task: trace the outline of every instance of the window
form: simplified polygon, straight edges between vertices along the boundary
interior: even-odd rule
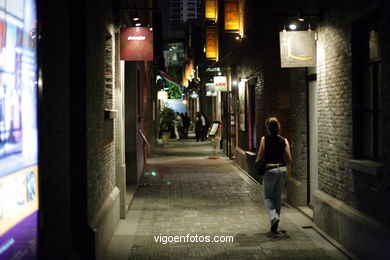
[[[376,18],[360,21],[354,24],[352,30],[352,51],[353,97],[354,109],[353,113],[354,121],[354,151],[356,159],[366,159],[379,161],[381,156],[381,119],[382,115],[381,102],[381,72],[380,41],[380,35],[378,31],[378,24]]]

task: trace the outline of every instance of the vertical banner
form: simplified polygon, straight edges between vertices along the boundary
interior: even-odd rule
[[[238,96],[239,106],[238,110],[239,118],[239,129],[243,131],[247,130],[246,129],[246,102],[245,104],[246,99],[245,88],[246,90],[246,85],[245,81],[241,80],[238,84]]]
[[[36,2],[32,0],[13,0],[11,1],[0,1],[0,145],[0,259],[38,259],[38,211],[39,207],[38,180],[38,135],[37,112],[38,75],[37,62],[37,15]]]
[[[153,32],[149,28],[145,27],[129,27],[127,28],[121,28],[120,33],[120,60],[131,61],[153,61]]]
[[[209,19],[212,20],[217,21],[218,13],[217,4],[217,0],[206,0],[205,5],[205,19]]]
[[[217,28],[214,26],[208,26],[206,29],[206,58],[209,59],[218,60],[218,41]]]
[[[240,29],[240,25],[239,6],[239,0],[225,0],[225,9],[224,7],[225,12],[224,16],[225,20],[225,25],[224,23],[225,30],[230,31],[239,31]]]
[[[316,66],[316,50],[315,31],[281,31],[280,34],[280,47],[281,67],[312,67]]]

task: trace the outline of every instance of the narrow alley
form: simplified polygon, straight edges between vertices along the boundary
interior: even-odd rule
[[[209,142],[200,142],[190,139],[184,141],[172,142],[167,146],[158,148],[148,161],[147,170],[143,179],[145,186],[139,188],[136,193],[126,219],[120,221],[104,259],[349,259],[314,231],[310,232],[303,228],[313,225],[307,218],[284,203],[280,227],[287,232],[279,235],[270,235],[267,213],[264,207],[261,185],[248,176],[230,161],[214,151]],[[174,243],[172,239],[176,236],[189,236],[188,241]],[[210,236],[210,242],[200,242],[201,237]],[[212,242],[215,236],[228,242]],[[194,237],[199,236],[197,243]]]
[[[0,260],[224,259],[331,259],[390,260],[390,101],[390,0],[277,0],[78,0],[62,1],[42,0],[0,0]]]

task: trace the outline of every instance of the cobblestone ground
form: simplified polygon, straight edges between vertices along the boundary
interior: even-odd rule
[[[262,186],[240,176],[239,171],[232,163],[225,159],[208,159],[212,152],[209,142],[179,141],[159,149],[148,162],[147,170],[144,180],[147,185],[139,188],[132,203],[139,205],[140,214],[135,238],[129,259],[332,259],[329,255],[308,237],[299,227],[295,225],[282,212],[280,227],[287,230],[286,234],[274,237],[269,234],[269,226],[262,196]],[[232,236],[235,242],[215,243],[161,243],[155,241],[155,236],[166,236],[196,236],[210,236],[211,240],[216,236]]]

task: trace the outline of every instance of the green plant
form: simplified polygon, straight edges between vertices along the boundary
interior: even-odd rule
[[[175,117],[175,113],[174,110],[168,107],[164,107],[160,112],[160,127],[163,132],[170,132],[173,126],[173,121]]]
[[[166,85],[168,89],[168,95],[169,99],[180,99],[182,96],[182,91],[181,87],[178,86],[168,81],[167,80]],[[182,71],[181,66],[176,66],[170,65],[169,67],[168,65],[167,71],[168,73],[181,82],[182,76]]]

